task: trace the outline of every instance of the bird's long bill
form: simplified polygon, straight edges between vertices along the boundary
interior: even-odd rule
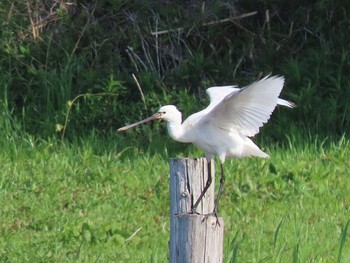
[[[157,113],[153,115],[152,116],[138,122],[122,127],[117,130],[119,132],[121,132],[137,126],[144,123],[154,120],[159,119],[161,117],[161,113]]]

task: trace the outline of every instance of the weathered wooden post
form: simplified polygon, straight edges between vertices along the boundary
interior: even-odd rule
[[[170,256],[170,263],[209,263],[223,262],[223,235],[224,223],[222,218],[219,218],[219,226],[214,216],[205,217],[204,215],[192,214],[187,214],[191,209],[192,203],[195,202],[201,193],[206,183],[208,175],[208,166],[205,158],[176,158],[170,160],[170,194],[171,198],[170,211],[171,215],[170,224],[170,240],[169,244]],[[214,207],[215,173],[215,166],[213,161],[211,164],[211,172],[213,179],[211,186],[206,193],[196,211],[201,214],[207,214],[212,212]]]

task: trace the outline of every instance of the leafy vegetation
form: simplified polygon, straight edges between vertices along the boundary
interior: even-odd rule
[[[347,132],[350,124],[349,39],[349,20],[350,4],[344,1],[318,1],[314,3],[297,0],[290,2],[274,0],[258,1],[74,1],[16,1],[3,0],[0,7],[0,147],[1,176],[0,181],[0,262],[166,262],[169,223],[168,186],[168,158],[175,156],[202,156],[200,152],[191,146],[177,144],[169,140],[161,124],[151,124],[122,135],[116,133],[116,128],[149,115],[162,104],[177,104],[185,116],[207,105],[205,89],[212,85],[238,84],[242,86],[270,73],[285,76],[286,83],[282,96],[295,102],[298,106],[295,110],[278,109],[256,140],[272,155],[271,160],[229,160],[226,165],[228,178],[219,213],[225,218],[225,262],[272,262],[346,262],[350,260],[349,241],[349,141]]]
[[[70,105],[68,137],[83,134],[92,128],[104,133],[114,130],[113,124],[118,126],[152,112],[162,104],[177,103],[185,112],[197,110],[205,104],[205,90],[208,86],[233,83],[244,85],[268,73],[284,75],[287,81],[283,95],[297,103],[298,108],[290,113],[277,114],[276,121],[283,129],[278,129],[277,137],[291,130],[291,126],[301,133],[333,134],[338,136],[344,134],[349,126],[349,113],[348,100],[350,92],[348,75],[349,69],[349,54],[347,29],[349,6],[341,1],[322,1],[306,4],[302,1],[283,3],[279,1],[229,1],[193,2],[189,1],[161,2],[148,0],[135,2],[113,1],[4,1],[0,10],[3,26],[0,37],[0,48],[1,100],[5,106],[8,118],[13,118],[26,131],[46,137],[63,131],[64,122]],[[106,95],[94,96],[82,96],[71,106],[73,99],[82,94],[102,94]],[[189,94],[195,98],[190,104],[183,104]],[[140,91],[133,77],[133,73],[140,85]],[[199,100],[203,103],[192,103]]]

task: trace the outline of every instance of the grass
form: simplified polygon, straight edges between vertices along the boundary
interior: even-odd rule
[[[169,175],[168,157],[174,155],[165,150],[164,143],[153,147],[152,152],[121,141],[123,136],[107,139],[99,139],[95,136],[69,143],[51,139],[41,141],[27,135],[20,137],[1,138],[0,216],[0,261],[5,262],[166,262],[168,258],[169,218]],[[349,139],[345,138],[308,143],[291,138],[289,146],[281,148],[273,145],[267,149],[272,158],[268,160],[252,159],[228,160],[226,165],[227,183],[220,207],[220,213],[225,219],[225,262],[347,262],[350,258],[348,234],[350,199],[349,194]],[[199,151],[189,146],[182,155],[201,156]],[[177,143],[168,145],[176,155]]]
[[[151,213],[146,212],[159,202],[157,196],[148,198],[161,174],[157,165],[148,171],[151,162],[155,162],[156,158],[140,158],[137,165],[139,169],[133,170],[135,166],[132,161],[119,162],[117,153],[110,152],[99,155],[95,154],[93,148],[87,144],[80,146],[69,146],[45,142],[34,142],[29,139],[20,146],[16,144],[7,146],[6,154],[2,155],[5,164],[2,169],[1,188],[1,205],[2,209],[1,224],[2,241],[0,257],[11,262],[49,262],[61,262],[79,260],[93,262],[98,257],[101,263],[118,259],[127,261],[131,256],[130,245],[136,249],[140,246],[145,248],[143,242],[148,243],[146,251],[152,250],[154,246],[159,246],[158,242],[154,242],[149,233],[156,232],[160,235],[167,236],[166,228],[160,229],[154,229],[158,224],[145,225],[141,222],[159,220],[162,224],[168,216],[165,207]],[[141,227],[140,235],[125,243],[126,239]],[[138,175],[145,170],[152,175],[140,179]],[[142,259],[144,255],[140,254],[134,259]],[[162,238],[164,243],[167,238]]]

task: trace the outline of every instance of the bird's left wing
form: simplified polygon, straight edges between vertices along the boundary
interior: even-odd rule
[[[212,125],[228,131],[233,130],[237,130],[246,136],[253,136],[259,132],[259,128],[265,123],[267,122],[278,102],[278,97],[284,85],[284,77],[274,76],[272,77],[266,77],[246,87],[230,93],[215,106],[204,116],[200,120],[201,124]]]

